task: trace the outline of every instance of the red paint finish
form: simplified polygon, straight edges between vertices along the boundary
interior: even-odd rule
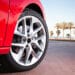
[[[3,41],[4,43],[6,29],[8,17],[9,5],[9,0],[0,0],[0,46],[3,46]]]
[[[0,47],[0,54],[8,54],[8,50],[10,50],[10,47]]]
[[[0,10],[0,16],[3,16],[1,17],[0,18],[0,25],[1,23],[0,28],[0,46],[4,47],[10,47],[11,46],[12,38],[13,40],[13,35],[17,21],[20,16],[25,8],[29,5],[34,3],[35,4],[40,7],[41,11],[43,11],[43,8],[39,0],[10,0],[10,4],[9,5],[9,0],[0,0],[0,8],[1,12]],[[0,49],[0,54],[5,54],[9,53],[10,48],[9,50],[9,48],[4,50],[5,49],[1,50],[3,49]],[[8,13],[9,15],[9,20],[8,17]],[[10,7],[7,6],[11,5],[10,6]],[[4,8],[3,6],[4,4]],[[8,19],[8,23],[7,21]]]

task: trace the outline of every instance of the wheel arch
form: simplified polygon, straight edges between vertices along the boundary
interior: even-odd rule
[[[23,11],[24,13],[26,10],[27,9],[31,9],[37,12],[44,18],[44,17],[43,13],[41,9],[37,4],[33,3],[31,4],[30,4],[26,7],[25,8]]]

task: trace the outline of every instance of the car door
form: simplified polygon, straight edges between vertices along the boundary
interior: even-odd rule
[[[3,46],[3,44],[5,37],[6,29],[8,21],[8,17],[9,7],[9,0],[0,0],[0,46]]]

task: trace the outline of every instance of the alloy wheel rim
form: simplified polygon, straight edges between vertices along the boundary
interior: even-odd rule
[[[39,62],[39,60],[43,54],[45,49],[46,43],[46,34],[45,29],[41,21],[37,18],[33,16],[24,16],[26,17],[22,17],[22,18],[18,20],[14,33],[14,36],[10,51],[10,53],[12,57],[16,63],[22,66],[29,66],[35,64],[38,60]]]

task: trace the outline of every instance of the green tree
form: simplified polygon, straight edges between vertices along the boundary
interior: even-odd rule
[[[70,34],[66,34],[67,38],[70,38]]]
[[[64,37],[64,31],[66,28],[67,23],[65,22],[62,23],[63,35],[63,39]]]
[[[54,33],[52,32],[54,31],[50,31],[50,36],[52,37]]]
[[[71,22],[69,22],[68,25],[69,28],[67,29],[70,29],[70,41],[71,39],[71,30],[74,24]]]
[[[61,30],[58,30],[56,31],[57,37],[58,38],[61,32],[59,31]]]

